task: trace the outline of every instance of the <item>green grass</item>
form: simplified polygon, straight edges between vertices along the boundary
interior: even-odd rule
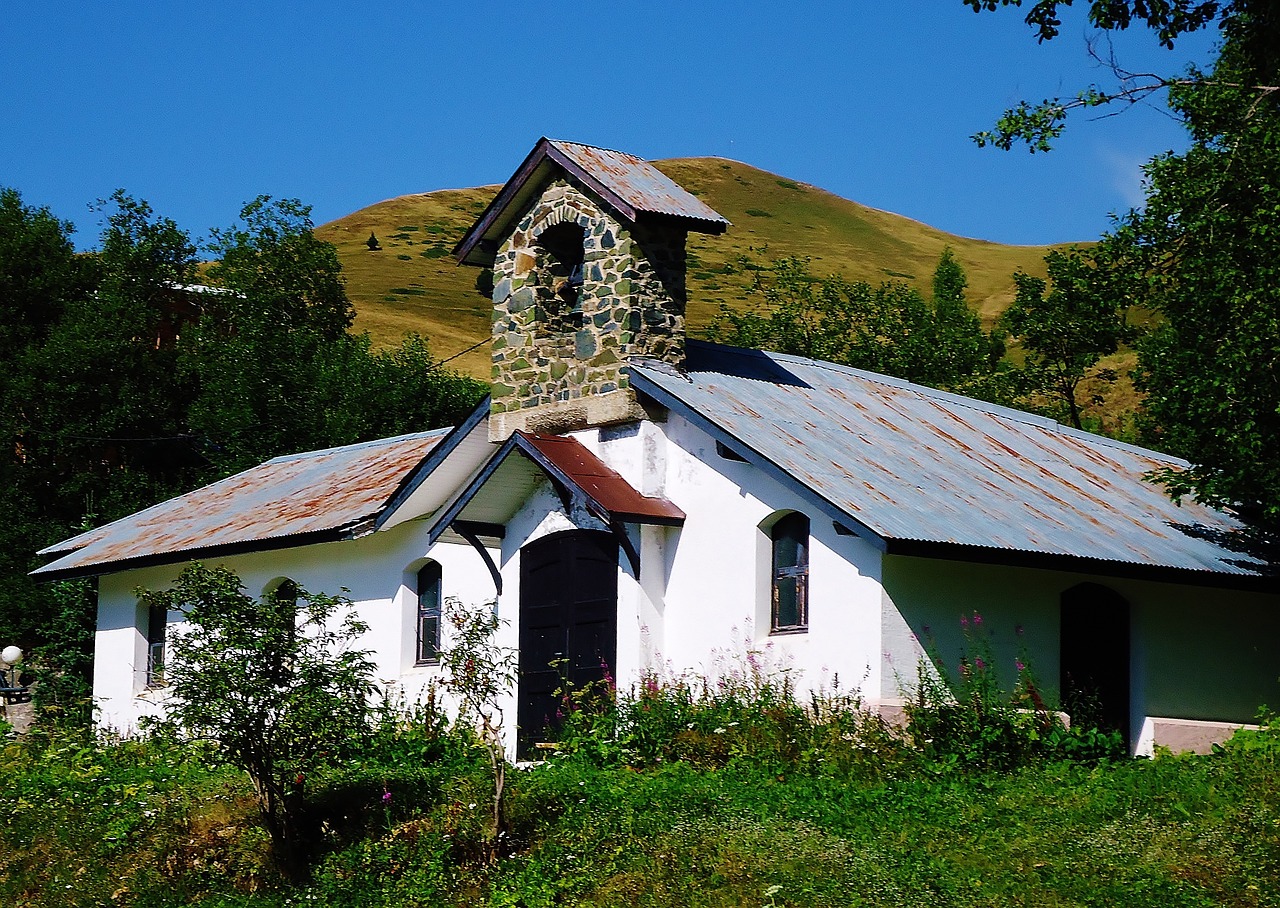
[[[543,765],[509,772],[506,833],[496,862],[485,860],[487,772],[480,750],[436,720],[384,722],[356,757],[335,761],[309,783],[317,845],[310,882],[290,885],[274,874],[245,780],[229,769],[213,767],[209,748],[163,742],[121,743],[67,739],[9,744],[0,756],[0,900],[15,906],[451,906],[977,906],[1273,906],[1280,899],[1280,738],[1275,730],[1248,736],[1214,756],[1078,762],[1033,759],[1010,771],[961,771],[847,711],[805,709],[749,682],[719,694],[676,687],[633,701],[630,713],[589,709],[590,696],[576,697],[564,750]]]

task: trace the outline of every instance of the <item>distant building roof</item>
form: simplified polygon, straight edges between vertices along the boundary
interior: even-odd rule
[[[360,534],[391,500],[404,480],[450,432],[444,429],[323,450],[279,457],[221,481],[167,501],[45,549],[39,554],[63,556],[32,573],[45,579],[96,574],[154,563],[179,561],[250,548],[257,550],[347,538]]]
[[[1062,426],[1053,421],[868,372],[808,359],[689,341],[687,375],[655,362],[632,366],[633,387],[690,418],[732,451],[784,481],[798,482],[828,503],[831,517],[888,553],[1019,563],[1149,576],[1185,571],[1241,579],[1265,574],[1265,566],[1222,543],[1238,535],[1240,524],[1225,513],[1188,501],[1180,507],[1144,475],[1159,468],[1186,465],[1175,458]]]
[[[567,173],[585,185],[618,214],[633,223],[645,216],[679,219],[690,230],[715,234],[725,232],[728,221],[651,164],[630,154],[575,143],[542,138],[484,212],[453,250],[458,261],[465,264],[486,265],[492,262],[496,246],[535,195],[560,172]]]

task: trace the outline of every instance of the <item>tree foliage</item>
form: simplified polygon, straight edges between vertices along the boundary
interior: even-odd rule
[[[1158,92],[1191,88],[1212,81],[1219,87],[1242,91],[1257,101],[1280,90],[1280,9],[1274,0],[1088,0],[1086,17],[1089,25],[1103,33],[1145,26],[1163,47],[1172,48],[1181,37],[1217,25],[1223,40],[1235,46],[1240,65],[1231,73],[1208,74],[1195,70],[1185,74],[1136,73],[1128,71],[1114,58],[1108,61],[1115,83],[1101,87],[1092,84],[1071,97],[1059,97],[1032,103],[1024,101],[1005,112],[993,129],[980,132],[974,136],[979,145],[992,145],[1007,150],[1020,143],[1032,151],[1047,151],[1061,134],[1072,111],[1138,103]],[[1033,0],[1025,19],[1041,42],[1059,37],[1063,23],[1061,7],[1072,7],[1072,0]],[[977,12],[1024,6],[1023,0],[963,0]]]
[[[1048,408],[1055,415],[1062,415],[1077,429],[1083,428],[1081,386],[1089,375],[1113,382],[1117,376],[1113,370],[1093,370],[1103,355],[1115,353],[1121,343],[1132,338],[1125,320],[1124,294],[1118,292],[1113,272],[1098,268],[1089,255],[1077,249],[1051,252],[1046,257],[1049,282],[1022,272],[1015,273],[1016,297],[1000,320],[1011,336],[1020,339],[1025,356],[1023,394],[1032,397],[1043,394],[1055,403]],[[1101,403],[1100,396],[1088,402]]]
[[[142,605],[180,612],[185,620],[170,636],[165,671],[169,692],[165,722],[184,736],[216,742],[215,755],[248,773],[277,857],[284,869],[295,873],[306,866],[306,783],[316,768],[352,752],[371,729],[374,666],[367,652],[354,646],[367,627],[353,616],[348,598],[309,592],[288,582],[258,598],[250,597],[233,571],[194,564],[185,569],[171,588],[162,591],[138,590]]]
[[[507,766],[503,736],[504,716],[501,704],[517,684],[518,662],[516,650],[498,645],[496,637],[501,625],[494,601],[479,608],[465,606],[454,597],[445,601],[445,614],[450,630],[449,645],[440,653],[443,685],[458,701],[460,722],[471,723],[487,756],[493,781],[493,792],[487,845],[491,862],[499,856],[500,837],[505,833],[505,791]]]
[[[1149,190],[1145,207],[1126,216],[1102,245],[1112,258],[1141,279],[1145,300],[1162,315],[1160,322],[1140,346],[1138,385],[1145,393],[1150,436],[1155,443],[1192,461],[1191,470],[1163,474],[1173,494],[1191,494],[1207,503],[1236,507],[1274,541],[1280,517],[1280,94],[1259,98],[1253,90],[1237,86],[1250,58],[1229,41],[1209,77],[1173,91],[1171,104],[1187,125],[1193,144],[1185,154],[1157,156],[1147,167]]]
[[[878,372],[945,389],[965,389],[989,375],[1004,349],[1000,336],[986,333],[963,297],[967,280],[949,248],[942,253],[934,280],[934,301],[928,302],[916,290],[901,282],[886,282],[877,287],[836,276],[818,278],[810,273],[807,261],[793,257],[776,260],[755,287],[765,304],[742,312],[723,308],[711,327],[711,336],[720,342],[810,357]]]
[[[260,198],[246,205],[237,225],[216,233],[213,251],[221,259],[202,276],[196,246],[178,225],[121,191],[99,204],[103,219],[98,250],[76,255],[68,225],[6,189],[0,191],[0,420],[6,454],[0,461],[0,492],[7,518],[0,535],[0,639],[34,649],[58,636],[64,598],[26,576],[39,562],[35,550],[74,534],[84,523],[111,520],[274,456],[453,424],[483,397],[483,385],[436,365],[423,338],[410,337],[397,349],[373,352],[368,336],[349,334],[352,313],[333,248],[313,237],[308,209],[297,201]]]

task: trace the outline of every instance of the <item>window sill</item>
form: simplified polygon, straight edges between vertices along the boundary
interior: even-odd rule
[[[803,635],[809,632],[808,626],[799,626],[793,627],[777,628],[771,629],[769,636],[772,637],[780,636]]]

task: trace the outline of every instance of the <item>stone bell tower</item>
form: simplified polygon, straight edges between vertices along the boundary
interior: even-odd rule
[[[685,242],[688,231],[721,234],[729,222],[647,162],[624,153],[543,138],[453,251],[460,263],[492,267],[494,283],[491,440],[503,440],[517,429],[550,434],[644,417],[629,386],[628,363],[634,356],[661,360],[680,367],[684,363],[686,288]]]

